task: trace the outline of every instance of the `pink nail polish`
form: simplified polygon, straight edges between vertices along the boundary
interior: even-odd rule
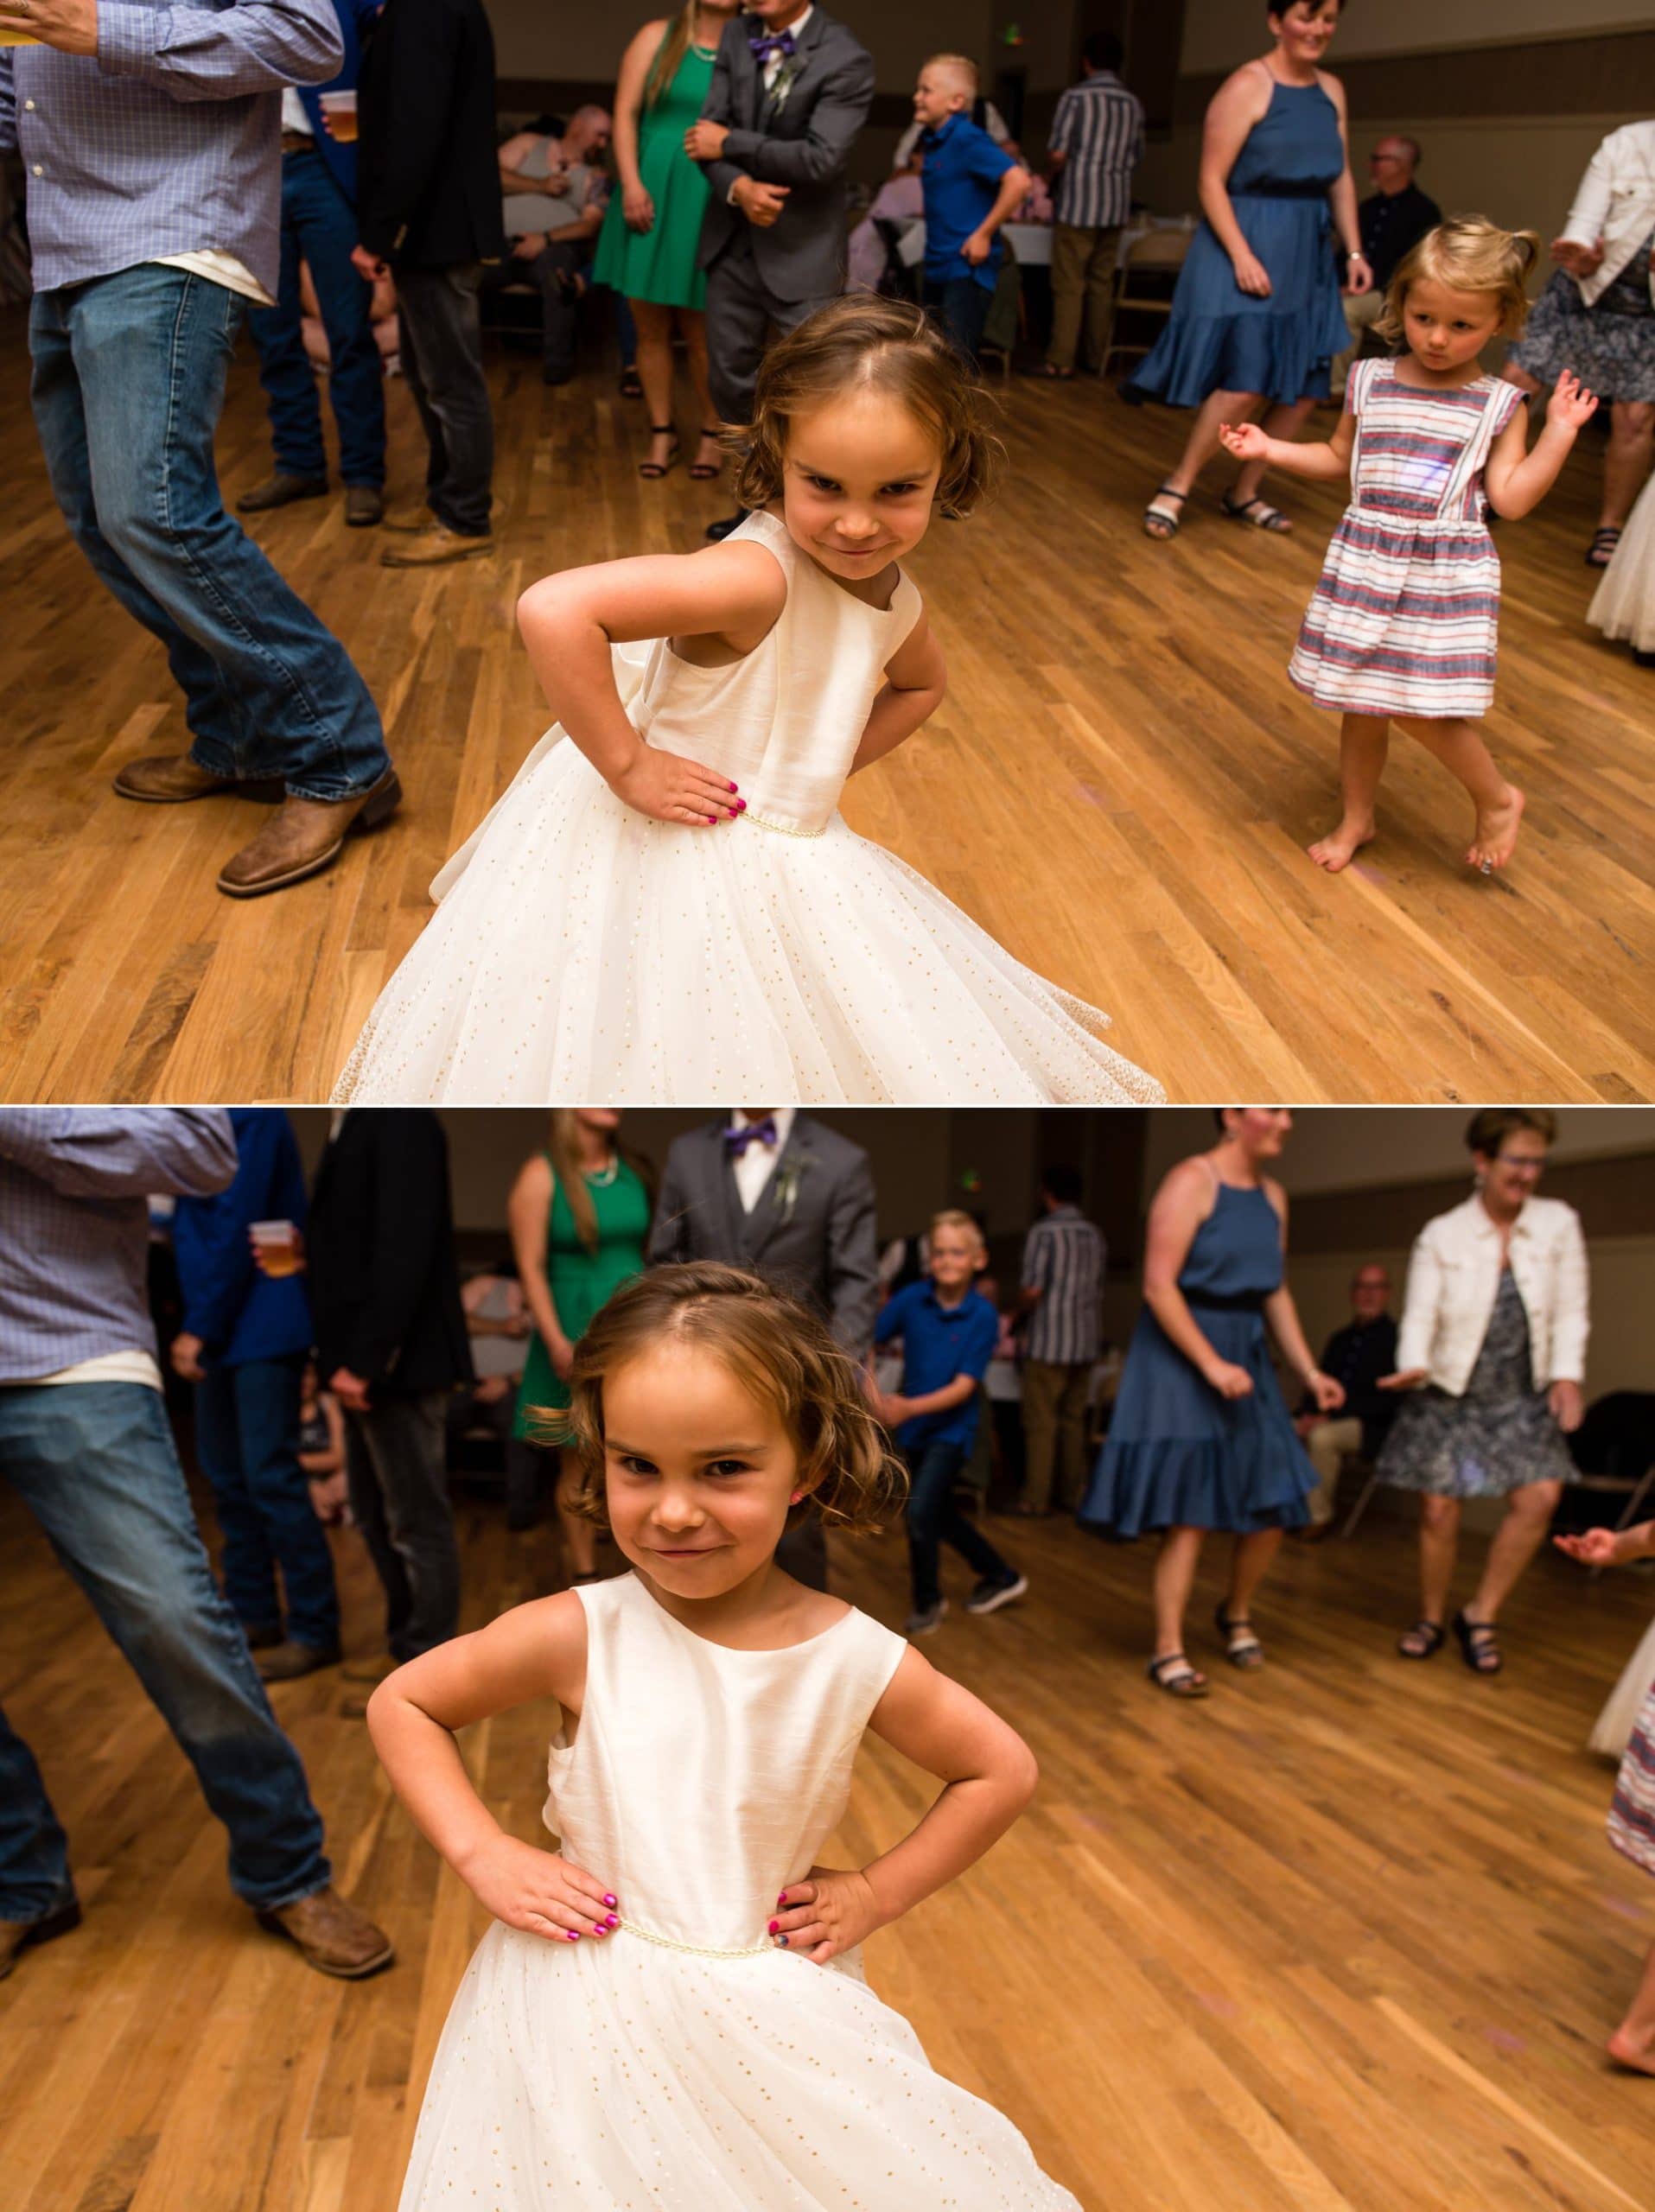
[[[613,1894],[605,1893],[602,1901],[606,1905],[613,1910],[617,1905],[618,1900]]]
[[[578,1931],[571,1930],[566,1932],[568,1941],[571,1942],[577,1942],[581,1938]]]
[[[780,1931],[780,1923],[778,1920],[773,1919],[768,1923],[767,1932],[773,1936]]]
[[[735,783],[731,782],[729,786],[729,791],[733,794],[736,793],[738,790],[738,786]]]
[[[787,1901],[787,1894],[785,1890],[778,1897],[778,1910],[785,1906]]]
[[[612,1930],[619,1926],[620,1923],[617,1916],[610,1915],[604,1923],[606,1929]]]
[[[748,803],[743,799],[738,799],[736,804],[735,810],[738,814],[746,810]]]

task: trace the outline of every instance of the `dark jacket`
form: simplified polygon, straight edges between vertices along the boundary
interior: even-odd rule
[[[855,139],[867,119],[875,90],[875,62],[851,32],[817,4],[799,32],[791,82],[780,103],[764,90],[762,68],[750,48],[757,19],[741,13],[723,30],[702,118],[731,126],[721,159],[702,165],[711,188],[698,246],[698,264],[706,269],[735,238],[748,237],[763,283],[780,299],[794,301],[835,296],[843,289],[847,240],[845,173]],[[728,203],[730,188],[741,175],[790,188],[777,223],[759,228]]]
[[[670,1147],[647,1248],[651,1264],[711,1260],[749,1268],[816,1306],[828,1320],[837,1343],[859,1361],[869,1348],[879,1301],[874,1182],[868,1154],[843,1135],[805,1114],[796,1113],[779,1160],[751,1215],[744,1212],[724,1141],[727,1117],[678,1137]]]
[[[229,1187],[212,1196],[180,1196],[175,1205],[172,1237],[183,1301],[182,1328],[202,1339],[207,1365],[229,1367],[305,1353],[312,1344],[311,1316],[303,1276],[268,1277],[254,1263],[248,1231],[252,1222],[290,1218],[302,1231],[307,1217],[302,1166],[287,1116],[278,1109],[241,1108],[230,1109],[239,1161]]]
[[[472,1369],[455,1254],[446,1137],[435,1114],[423,1108],[352,1110],[321,1158],[313,1192],[307,1243],[320,1371],[323,1382],[341,1365],[366,1380],[379,1395],[445,1390],[472,1381]]]
[[[506,252],[497,150],[495,67],[493,35],[481,0],[389,0],[364,49],[359,80],[358,213],[360,242],[372,252],[397,264],[436,268],[500,259]]]
[[[1397,1323],[1387,1312],[1368,1324],[1353,1321],[1327,1338],[1320,1363],[1322,1371],[1341,1382],[1346,1394],[1343,1408],[1331,1418],[1355,1418],[1362,1423],[1364,1456],[1375,1458],[1402,1402],[1398,1393],[1379,1391],[1378,1379],[1397,1371]],[[1314,1402],[1307,1395],[1301,1402],[1301,1412],[1314,1412]]]
[[[1372,270],[1375,288],[1381,292],[1387,288],[1397,265],[1416,244],[1442,220],[1436,203],[1411,183],[1397,194],[1373,194],[1359,207],[1359,226],[1363,251]]]
[[[336,142],[324,130],[320,94],[353,89],[358,86],[363,41],[370,35],[380,12],[382,0],[333,0],[344,47],[344,60],[339,73],[326,83],[314,86],[304,85],[295,87],[311,124],[318,153],[347,200],[354,203],[356,193],[356,143]]]

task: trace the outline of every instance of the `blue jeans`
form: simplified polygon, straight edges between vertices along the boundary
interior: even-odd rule
[[[317,380],[302,336],[300,262],[308,264],[329,348],[328,391],[339,438],[341,476],[347,486],[383,486],[385,473],[385,423],[383,367],[370,316],[372,290],[350,261],[358,234],[355,213],[320,153],[294,150],[283,157],[281,257],[277,304],[272,308],[249,308],[248,326],[259,353],[261,382],[269,401],[277,467],[290,474],[325,480],[327,467]]]
[[[310,1503],[306,1479],[297,1459],[302,1355],[208,1370],[195,1392],[196,1454],[213,1491],[222,1540],[221,1568],[226,1596],[244,1628],[279,1624],[283,1618],[277,1568],[285,1593],[287,1636],[315,1649],[337,1646],[341,1623],[332,1558],[323,1530]]]
[[[76,539],[105,587],[166,647],[172,674],[184,692],[194,763],[220,778],[281,779],[295,796],[334,802],[366,791],[390,766],[378,710],[348,656],[224,509],[214,468],[213,441],[242,302],[224,286],[178,269],[151,263],[35,296],[30,318],[33,409],[54,496]]]
[[[975,363],[994,297],[994,288],[981,284],[973,278],[954,278],[940,281],[926,278],[924,286],[924,302],[935,312],[958,351]]]
[[[961,1554],[981,1579],[1008,1582],[1015,1580],[1015,1572],[955,1503],[954,1488],[970,1455],[969,1446],[938,1440],[903,1448],[902,1456],[911,1474],[907,1516],[913,1610],[926,1611],[940,1599],[940,1547],[945,1542]]]
[[[235,1618],[216,1587],[194,1522],[160,1393],[137,1382],[0,1388],[0,1474],[18,1491],[192,1762],[210,1808],[230,1831],[229,1878],[239,1896],[259,1910],[286,1904],[324,1887],[331,1878],[321,1826],[297,1753],[277,1722]],[[32,1755],[0,1714],[0,1919],[36,1919],[73,1897],[66,1843]]]

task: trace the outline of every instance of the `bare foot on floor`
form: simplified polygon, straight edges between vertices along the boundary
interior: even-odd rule
[[[1375,836],[1375,824],[1372,816],[1359,817],[1346,816],[1333,832],[1308,847],[1308,855],[1328,874],[1340,872],[1349,864],[1357,851]]]
[[[1486,875],[1508,864],[1514,850],[1525,802],[1525,794],[1515,785],[1506,785],[1503,801],[1492,808],[1478,810],[1474,841],[1466,855],[1467,863]]]
[[[1617,2030],[1608,2041],[1607,2047],[1607,2054],[1620,2066],[1655,2076],[1655,2045],[1650,2042],[1636,2040],[1623,2028]]]

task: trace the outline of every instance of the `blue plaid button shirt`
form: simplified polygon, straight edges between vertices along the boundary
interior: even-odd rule
[[[217,1109],[0,1109],[0,1384],[33,1381],[110,1352],[156,1347],[147,1295],[148,1194],[210,1195],[227,1186],[236,1172],[237,1151],[229,1114]]]
[[[0,153],[16,146],[24,163],[35,288],[42,293],[175,254],[214,249],[240,260],[273,298],[279,283],[280,92],[283,85],[324,83],[340,70],[344,48],[332,0],[226,0],[177,8],[162,0],[99,0],[97,55],[70,55],[43,46],[0,49]]]

